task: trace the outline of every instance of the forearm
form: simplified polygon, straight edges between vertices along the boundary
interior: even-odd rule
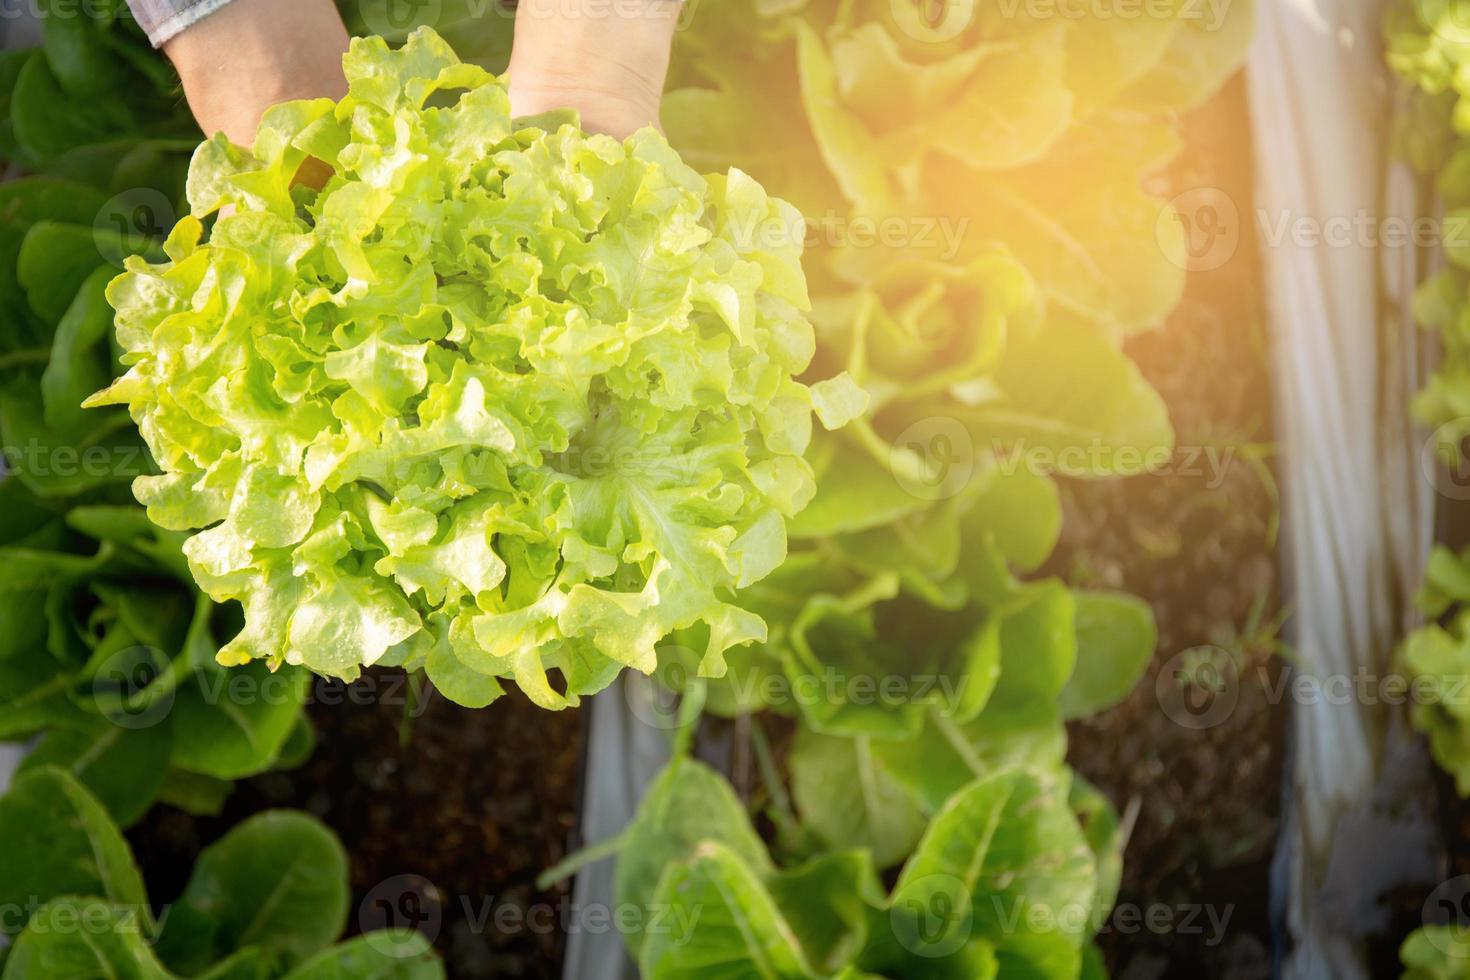
[[[680,11],[679,0],[520,0],[516,15],[515,38],[509,69],[512,109],[519,116],[570,106],[581,111],[584,128],[623,137],[646,125],[657,125],[657,109],[668,66],[671,42]]]
[[[222,131],[235,143],[250,146],[263,111],[277,102],[293,99],[323,97],[340,98],[347,91],[341,63],[350,38],[331,0],[234,0],[167,40],[162,47],[179,72],[190,108],[206,136]]]

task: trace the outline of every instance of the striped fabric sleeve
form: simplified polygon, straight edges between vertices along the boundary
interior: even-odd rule
[[[188,27],[227,4],[231,0],[128,0],[129,7],[152,44],[156,48]]]

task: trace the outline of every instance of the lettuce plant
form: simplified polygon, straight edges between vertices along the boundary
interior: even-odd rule
[[[163,154],[194,141],[197,131],[179,94],[177,77],[169,64],[154,51],[122,0],[99,0],[82,11],[64,2],[42,0],[37,8],[44,30],[42,46],[35,50],[7,50],[0,58],[0,156],[31,170],[78,177],[125,160],[139,176],[161,164]]]
[[[681,755],[653,782],[634,821],[622,837],[615,887],[618,904],[673,912],[628,936],[645,980],[695,975],[706,964],[719,963],[733,976],[760,975],[787,978],[1073,976],[1096,957],[1085,943],[1109,913],[1117,883],[1111,876],[1120,842],[1117,823],[1078,817],[1097,812],[1098,792],[1054,766],[1012,766],[962,782],[930,820],[890,886],[883,885],[872,852],[862,847],[833,848],[784,867],[774,862],[727,783],[705,765]]]
[[[1440,546],[1432,553],[1418,599],[1420,606],[1430,618],[1440,620],[1410,634],[1398,652],[1398,660],[1412,688],[1410,719],[1413,726],[1427,736],[1434,760],[1454,778],[1459,795],[1470,796],[1470,606],[1470,554],[1458,554]]]
[[[1405,969],[1401,980],[1461,980],[1470,974],[1470,933],[1458,926],[1427,926],[1415,932],[1401,945],[1400,956]]]
[[[354,44],[347,100],[278,106],[248,150],[211,140],[194,157],[186,216],[159,255],[146,248],[110,290],[129,373],[96,402],[128,402],[159,465],[135,486],[162,531],[101,540],[108,548],[191,538],[187,566],[213,598],[242,600],[246,627],[224,651],[225,663],[350,675],[371,662],[421,666],[455,700],[483,705],[508,677],[544,706],[559,707],[606,684],[622,666],[706,675],[713,711],[777,710],[797,719],[790,794],[772,854],[720,777],[681,756],[651,791],[619,861],[622,900],[703,909],[697,921],[629,939],[648,977],[698,976],[713,962],[784,977],[1099,975],[1089,940],[1118,887],[1121,836],[1110,804],[1065,769],[1065,720],[1110,706],[1126,694],[1154,648],[1152,616],[1136,599],[1037,580],[1060,531],[1056,479],[1127,476],[1173,442],[1163,404],[1118,346],[1122,337],[1158,325],[1183,291],[1182,237],[1169,205],[1141,187],[1177,146],[1172,115],[1204,99],[1237,64],[1250,30],[1250,5],[1235,4],[1223,25],[1183,16],[1073,21],[987,5],[948,4],[939,23],[880,0],[734,1],[699,7],[680,39],[664,121],[682,159],[726,177],[701,178],[652,133],[623,144],[584,136],[558,118],[511,121],[501,86],[426,32]],[[503,61],[506,22],[467,18],[450,2],[435,21],[466,58]],[[205,943],[202,952],[158,952],[169,971],[229,970],[230,943]],[[901,682],[884,698],[822,686],[832,677]],[[336,170],[320,191],[291,185],[308,154]],[[385,32],[383,4],[349,10],[356,26]],[[812,247],[802,275],[799,214],[761,186],[804,211]]]
[[[0,355],[0,439],[6,450],[6,472],[0,485],[0,739],[38,739],[24,766],[60,765],[72,771],[122,824],[132,823],[158,798],[197,810],[215,809],[233,780],[291,762],[311,746],[311,731],[302,711],[308,676],[300,667],[270,677],[262,664],[236,679],[215,663],[214,654],[239,623],[199,593],[188,575],[180,534],[159,530],[129,498],[128,481],[156,469],[126,411],[84,412],[79,400],[118,373],[105,288],[123,254],[156,248],[156,241],[98,220],[110,212],[106,189],[77,180],[32,176],[0,186],[0,295],[8,312],[7,351]],[[169,170],[154,175],[153,197],[166,199]]]
[[[1470,349],[1463,324],[1470,308],[1470,251],[1463,230],[1470,218],[1470,75],[1470,36],[1464,31],[1470,7],[1462,0],[1398,1],[1384,10],[1383,33],[1387,62],[1400,79],[1401,106],[1393,141],[1398,155],[1431,181],[1444,212],[1443,268],[1420,284],[1414,298],[1414,316],[1420,326],[1434,333],[1440,343],[1440,360],[1413,404],[1419,422],[1435,428],[1430,444],[1449,467],[1463,467],[1463,440],[1470,435]],[[1410,722],[1427,737],[1434,760],[1453,777],[1459,795],[1470,795],[1470,594],[1470,552],[1457,554],[1439,545],[1430,556],[1417,602],[1432,623],[1406,637],[1396,657],[1412,688]],[[1422,927],[1407,938],[1399,951],[1406,978],[1447,980],[1465,975],[1466,932],[1454,925]]]
[[[1441,3],[1402,2],[1390,5],[1384,16],[1385,57],[1401,81],[1402,96],[1410,108],[1395,135],[1397,151],[1423,174],[1431,178],[1445,211],[1443,252],[1447,265],[1420,285],[1414,297],[1414,315],[1420,326],[1437,334],[1442,354],[1424,389],[1418,392],[1413,410],[1421,423],[1436,428],[1430,444],[1450,466],[1460,465],[1461,442],[1470,432],[1470,351],[1462,324],[1470,308],[1470,252],[1458,229],[1470,216],[1470,104],[1464,99],[1470,88],[1464,68],[1470,61],[1463,30],[1466,5],[1458,0]],[[1461,795],[1470,794],[1470,695],[1461,690],[1470,674],[1470,650],[1466,646],[1465,603],[1470,602],[1470,556],[1440,546],[1432,552],[1417,602],[1429,618],[1442,621],[1409,635],[1399,652],[1400,662],[1428,699],[1414,705],[1410,721],[1428,736],[1436,760],[1454,776]]]
[[[65,770],[47,765],[22,775],[0,799],[0,827],[11,850],[0,873],[0,899],[10,911],[2,925],[12,940],[0,962],[2,980],[75,980],[97,976],[169,980],[180,977],[322,980],[352,977],[443,980],[444,970],[424,939],[414,932],[375,932],[333,946],[349,921],[348,857],[331,831],[312,817],[292,811],[267,811],[240,823],[202,852],[180,899],[163,909],[151,905],[127,842],[102,805]]]
[[[711,685],[708,706],[719,713],[772,709],[799,721],[789,765],[795,818],[819,847],[866,847],[879,868],[902,864],[946,802],[969,781],[1018,765],[1060,768],[1065,751],[1064,722],[1121,700],[1146,665],[1156,640],[1150,611],[1131,597],[1069,589],[1056,580],[1027,581],[1048,561],[1061,527],[1056,479],[1131,476],[1173,448],[1166,408],[1119,346],[1121,338],[1159,325],[1181,297],[1186,265],[1179,221],[1168,203],[1142,186],[1178,149],[1173,115],[1206,99],[1239,64],[1252,31],[1251,5],[1233,5],[1226,23],[1203,28],[1180,7],[1126,21],[1047,17],[991,5],[946,4],[937,24],[903,3],[748,1],[698,13],[681,41],[664,119],[674,145],[691,161],[734,160],[807,213],[817,372],[845,370],[866,398],[865,413],[838,433],[818,433],[807,456],[817,477],[815,499],[789,526],[793,552],[783,567],[740,598],[772,626],[766,641],[730,654],[730,676]],[[702,636],[685,634],[682,669],[664,671],[671,684],[694,674]],[[756,145],[741,137],[757,120],[768,137]]]
[[[606,685],[622,666],[652,671],[659,638],[699,621],[709,628],[700,670],[718,675],[726,648],[765,637],[765,623],[730,600],[786,557],[786,525],[814,492],[806,450],[814,402],[826,425],[838,425],[856,408],[840,379],[809,388],[794,379],[813,354],[796,212],[741,172],[701,178],[651,129],[620,143],[554,119],[513,124],[504,85],[479,67],[462,64],[432,30],[420,29],[396,52],[379,39],[357,39],[343,61],[350,87],[344,100],[288,103],[268,111],[251,151],[215,138],[197,151],[188,175],[191,212],[173,230],[161,265],[137,257],[109,288],[128,373],[88,404],[128,403],[163,473],[137,479],[134,489],[156,523],[174,530],[205,528],[184,544],[193,574],[210,596],[244,603],[246,626],[219,654],[223,663],[299,664],[346,679],[372,663],[423,665],[440,689],[462,703],[487,704],[509,677],[538,704],[558,708]],[[312,154],[336,171],[320,192],[291,187],[295,171]],[[203,218],[231,206],[203,242]]]
[[[751,835],[742,806],[714,775],[681,758],[656,785],[622,848],[618,876],[624,900],[713,909],[688,933],[631,936],[645,976],[683,976],[712,961],[786,977],[1100,976],[1103,965],[1088,941],[1110,908],[1121,878],[1121,824],[1108,801],[1065,768],[1066,720],[1108,708],[1126,695],[1150,659],[1156,638],[1151,612],[1136,599],[1039,578],[1061,531],[1056,479],[1130,476],[1173,447],[1165,406],[1120,348],[1121,338],[1158,325],[1181,297],[1186,264],[1177,214],[1142,184],[1177,148],[1174,115],[1210,95],[1239,63],[1252,30],[1250,5],[1233,6],[1228,23],[1205,30],[1176,7],[1165,17],[1071,23],[989,5],[945,4],[940,24],[911,18],[909,4],[749,1],[699,11],[680,40],[664,120],[676,149],[702,166],[732,159],[807,214],[817,374],[846,370],[867,408],[839,433],[817,433],[807,456],[817,477],[815,498],[790,524],[791,556],[738,600],[771,624],[767,640],[730,653],[727,677],[695,680],[704,635],[688,630],[663,660],[662,678],[722,715],[770,709],[796,720],[785,780],[770,772],[775,855]],[[898,874],[893,889],[879,887],[879,873]]]
[[[1253,23],[1250,5],[1233,5],[1226,23],[1203,29],[1181,8],[1125,21],[1047,17],[986,5],[945,5],[942,23],[915,20],[916,7],[865,2],[773,4],[750,0],[699,12],[682,38],[664,118],[674,145],[692,161],[734,160],[807,213],[817,373],[845,370],[866,399],[864,414],[837,434],[818,433],[808,453],[818,488],[810,506],[791,523],[792,556],[778,577],[747,591],[743,601],[773,624],[769,641],[731,656],[736,672],[801,673],[841,666],[944,673],[967,676],[968,704],[950,706],[964,722],[984,707],[1005,658],[1021,664],[1034,656],[996,639],[1008,616],[1049,621],[1034,637],[1070,634],[1074,599],[1019,579],[1043,566],[1056,540],[1060,518],[1054,477],[1099,478],[1136,474],[1173,447],[1165,406],[1117,344],[1121,337],[1159,324],[1182,295],[1185,264],[1177,215],[1141,185],[1178,148],[1172,115],[1208,96],[1240,61]],[[1062,644],[1031,694],[1050,700],[1066,684],[1076,658]],[[822,707],[805,719],[819,729],[859,731],[852,712]],[[874,725],[912,735],[918,711]],[[756,145],[740,137],[758,119],[769,138]],[[1093,609],[1119,609],[1127,630],[1137,613],[1100,602]],[[716,690],[711,705],[728,707],[734,695]]]

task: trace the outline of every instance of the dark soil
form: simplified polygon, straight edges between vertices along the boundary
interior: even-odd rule
[[[1179,447],[1169,468],[1127,481],[1072,483],[1064,487],[1063,541],[1051,569],[1080,586],[1127,589],[1153,605],[1159,626],[1158,652],[1148,674],[1123,705],[1071,727],[1071,757],[1075,767],[1136,817],[1125,858],[1119,909],[1099,939],[1115,975],[1128,980],[1181,976],[1243,980],[1270,975],[1269,865],[1277,833],[1284,720],[1273,693],[1280,670],[1275,656],[1281,603],[1276,555],[1277,490],[1271,472],[1271,391],[1256,249],[1251,231],[1251,150],[1243,84],[1239,80],[1183,122],[1187,151],[1153,188],[1169,199],[1201,187],[1222,190],[1243,218],[1239,246],[1219,268],[1191,273],[1184,301],[1164,329],[1129,341],[1126,348],[1168,403]]]
[[[320,740],[310,760],[299,770],[262,776],[240,783],[218,818],[196,818],[170,807],[159,807],[129,835],[155,901],[168,902],[181,892],[197,852],[246,816],[270,807],[297,807],[320,817],[340,836],[350,857],[352,898],[348,935],[387,925],[412,926],[435,939],[452,979],[560,978],[568,887],[537,890],[535,876],[565,855],[575,822],[583,732],[579,711],[544,712],[513,691],[484,711],[462,709],[431,691],[416,705],[400,672],[374,672],[351,688],[320,682],[310,712]]]

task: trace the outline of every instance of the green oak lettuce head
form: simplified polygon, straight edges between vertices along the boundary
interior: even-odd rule
[[[536,703],[557,708],[607,684],[623,665],[650,672],[660,637],[702,621],[711,636],[700,669],[718,676],[728,647],[766,636],[763,620],[732,603],[736,591],[768,574],[786,556],[786,523],[814,493],[806,450],[813,406],[833,426],[859,410],[841,382],[809,388],[793,379],[813,356],[798,214],[743,173],[703,177],[684,165],[659,134],[647,129],[621,143],[549,117],[513,123],[504,84],[478,67],[462,64],[434,32],[421,28],[396,52],[378,38],[356,39],[343,61],[350,89],[344,99],[289,102],[269,110],[249,151],[218,137],[198,148],[187,183],[192,212],[170,234],[163,265],[134,259],[108,289],[129,372],[91,402],[128,404],[163,473],[138,479],[134,492],[162,527],[199,530],[185,546],[192,572],[211,597],[244,604],[246,627],[219,655],[227,664],[262,659],[349,678],[371,663],[423,664],[449,697],[478,706],[501,692],[497,678],[512,678]],[[335,170],[320,192],[293,185],[293,175],[312,156]],[[200,219],[218,215],[206,244]]]

